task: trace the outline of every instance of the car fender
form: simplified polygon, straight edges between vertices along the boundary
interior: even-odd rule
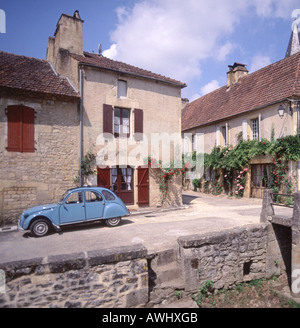
[[[36,219],[34,218],[42,217],[46,218],[55,228],[56,224],[57,223],[52,220],[52,219],[54,212],[58,211],[56,207],[55,209],[43,210],[40,211],[32,214],[25,218],[21,225],[21,226],[24,230],[28,230],[30,226],[31,222],[32,222]]]
[[[125,208],[121,205],[113,202],[111,203],[107,202],[106,201],[103,215],[103,219],[107,219],[117,217],[121,217],[131,215],[126,207]]]

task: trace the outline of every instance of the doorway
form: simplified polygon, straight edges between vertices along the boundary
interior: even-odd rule
[[[263,195],[264,191],[268,186],[270,179],[270,164],[255,164],[251,166],[251,197],[256,198],[263,198]]]

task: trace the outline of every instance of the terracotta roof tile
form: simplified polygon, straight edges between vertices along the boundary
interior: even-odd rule
[[[206,125],[238,115],[248,111],[263,107],[273,103],[279,102],[289,97],[300,97],[300,52],[292,56],[265,67],[240,79],[237,83],[228,90],[226,85],[188,104],[182,114],[182,131],[194,128],[199,126]]]
[[[27,94],[25,93],[38,94],[45,96],[49,96],[66,97],[70,99],[78,99],[79,95],[72,87],[68,81],[64,78],[56,75],[50,65],[46,60],[42,60],[30,57],[22,56],[0,51],[0,89],[4,92],[11,92],[12,90],[17,93]]]
[[[150,71],[139,68],[128,64],[110,59],[101,55],[85,52],[84,51],[84,56],[77,55],[75,54],[71,54],[72,57],[77,60],[81,63],[96,66],[100,68],[119,72],[131,75],[135,75],[144,78],[146,78],[171,84],[178,86],[182,88],[186,87],[186,84],[176,80],[154,73]]]

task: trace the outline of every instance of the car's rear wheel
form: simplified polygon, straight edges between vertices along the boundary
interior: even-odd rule
[[[48,221],[45,219],[38,219],[31,224],[30,229],[31,233],[36,237],[40,237],[45,236],[48,232],[50,227]]]
[[[105,220],[106,225],[110,227],[114,227],[120,224],[121,220],[121,217],[116,217],[114,218],[110,218]]]

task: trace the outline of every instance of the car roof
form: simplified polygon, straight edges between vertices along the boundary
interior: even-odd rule
[[[103,187],[93,186],[85,186],[83,187],[79,187],[68,189],[67,192],[77,191],[88,190],[88,189],[102,191],[102,190],[106,190],[112,192],[112,191],[108,189]]]

